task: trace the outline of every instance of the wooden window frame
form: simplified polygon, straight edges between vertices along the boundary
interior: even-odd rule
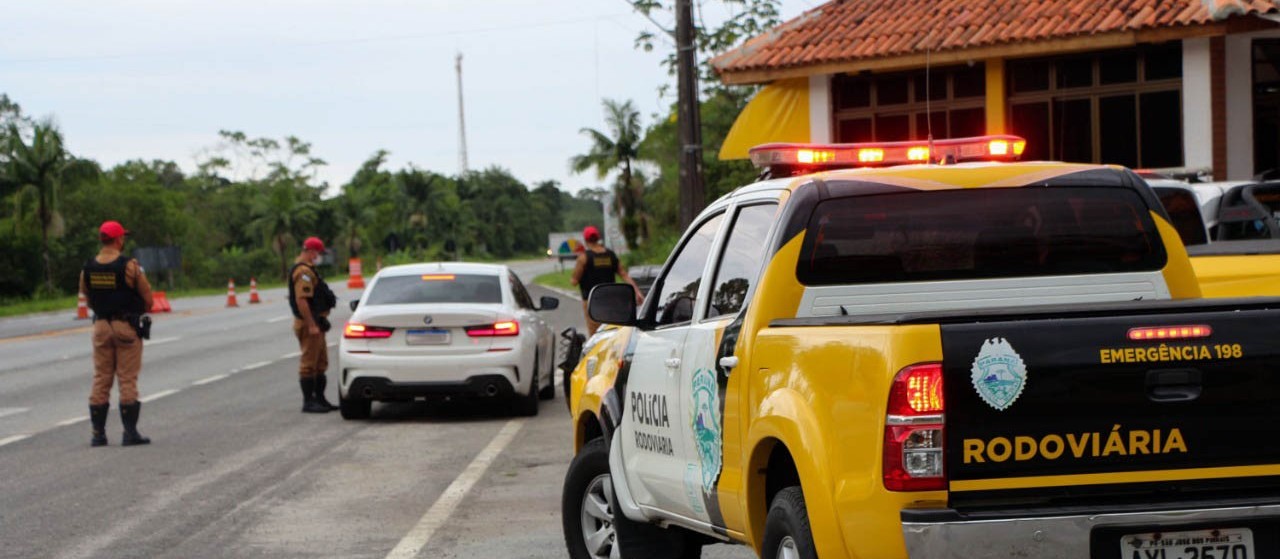
[[[867,75],[863,76],[855,75],[850,77],[866,79],[870,82],[869,94],[870,104],[865,107],[840,109],[833,106],[834,133],[838,142],[849,142],[850,140],[838,137],[841,122],[848,120],[867,119],[871,121],[872,136],[877,138],[876,118],[907,116],[910,140],[928,140],[928,130],[917,130],[917,115],[926,114],[927,123],[933,114],[946,114],[953,110],[978,109],[986,110],[986,95],[955,99],[954,72],[966,66],[949,66],[930,70],[933,74],[930,79],[942,77],[946,80],[946,98],[933,100],[916,100],[917,78],[924,75],[924,71],[901,72]],[[903,77],[907,79],[907,102],[880,106],[878,99],[878,83],[882,80]],[[934,131],[936,139],[947,138],[951,124],[949,118],[946,122],[948,130]],[[833,99],[839,99],[839,91],[833,91]],[[975,68],[984,69],[983,63],[976,63]]]

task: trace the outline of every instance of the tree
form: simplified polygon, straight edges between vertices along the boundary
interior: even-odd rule
[[[287,279],[288,274],[287,253],[292,241],[296,240],[297,233],[312,225],[319,207],[318,201],[307,197],[305,192],[286,182],[277,182],[270,185],[265,195],[257,200],[253,207],[253,219],[249,224],[249,228],[268,241],[279,258],[282,279]]]
[[[49,293],[55,292],[49,248],[49,233],[56,220],[61,218],[56,212],[58,187],[71,161],[63,145],[63,137],[52,120],[47,119],[33,124],[30,145],[26,142],[16,124],[9,124],[6,169],[7,180],[19,190],[34,194],[37,204],[37,215],[41,232],[42,256],[45,275],[45,288]]]
[[[570,161],[571,171],[581,173],[594,169],[598,179],[602,180],[615,171],[619,172],[615,185],[615,209],[619,212],[624,224],[624,235],[629,246],[636,247],[641,239],[647,236],[647,225],[642,202],[644,186],[643,181],[633,172],[633,161],[638,159],[642,132],[639,114],[630,100],[622,103],[606,99],[603,103],[608,134],[589,128],[584,128],[580,131],[592,139],[592,146],[586,154],[574,156]],[[628,222],[632,223],[632,227],[625,227]]]
[[[736,46],[745,39],[760,35],[779,25],[778,0],[721,0],[721,4],[730,11],[728,17],[717,26],[709,26],[702,16],[703,4],[697,4],[695,30],[700,72],[699,81],[707,93],[727,87],[720,83],[708,61]],[[664,23],[675,19],[675,2],[671,0],[627,0],[637,12],[644,16],[658,29],[658,33],[648,30],[640,32],[636,39],[636,45],[646,51],[654,51],[660,42],[668,43],[672,48],[663,63],[671,74],[675,75],[677,56],[674,46],[674,23]]]

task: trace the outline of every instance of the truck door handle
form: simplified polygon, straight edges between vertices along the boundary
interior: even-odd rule
[[[730,355],[732,356],[726,356],[721,358],[718,362],[721,368],[728,370],[735,368],[739,363],[738,357]]]
[[[1146,385],[1148,398],[1152,401],[1162,403],[1193,401],[1200,396],[1202,391],[1201,372],[1193,369],[1166,369],[1147,371]]]
[[[667,368],[672,369],[679,369],[681,365],[681,360],[678,358],[670,358],[665,360],[665,364]]]

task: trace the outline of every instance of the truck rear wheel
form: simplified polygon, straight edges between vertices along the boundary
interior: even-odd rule
[[[781,490],[774,498],[767,515],[764,536],[764,545],[760,556],[765,559],[818,559],[801,488],[795,485]]]

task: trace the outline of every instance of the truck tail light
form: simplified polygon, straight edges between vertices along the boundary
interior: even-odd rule
[[[883,477],[885,488],[894,491],[917,491],[942,490],[946,488],[944,457],[944,428],[943,371],[941,363],[926,363],[906,367],[897,374],[892,384],[888,401],[883,452]]]
[[[520,329],[518,321],[502,321],[489,325],[483,325],[467,327],[464,329],[469,337],[496,337],[515,336],[519,334]]]
[[[394,328],[371,326],[356,322],[349,322],[345,324],[344,333],[344,338],[351,339],[378,339],[391,337]]]
[[[1157,327],[1142,327],[1130,329],[1127,335],[1128,339],[1135,341],[1186,339],[1210,337],[1213,329],[1208,325],[1200,324],[1198,325],[1188,325]]]

